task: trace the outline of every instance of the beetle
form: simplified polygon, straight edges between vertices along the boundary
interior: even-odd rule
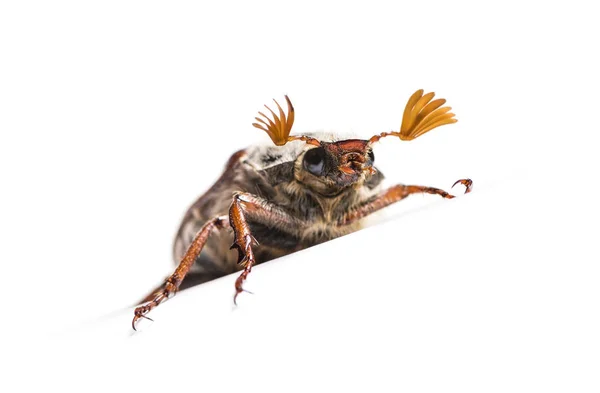
[[[295,116],[294,107],[286,94],[287,114],[275,99],[277,113],[265,105],[271,117],[260,111],[253,126],[266,132],[275,145],[253,146],[234,153],[227,163],[224,171],[216,183],[189,208],[184,216],[174,242],[173,256],[177,267],[164,283],[148,295],[135,310],[132,325],[134,331],[139,318],[150,319],[146,314],[180,290],[232,273],[241,271],[235,282],[234,304],[240,293],[244,291],[243,285],[254,265],[360,230],[363,225],[363,219],[372,213],[416,193],[430,193],[449,199],[455,196],[439,188],[414,185],[396,185],[384,190],[380,187],[384,175],[374,167],[373,145],[382,138],[392,136],[408,141],[416,138],[437,127],[457,122],[445,99],[434,99],[434,92],[425,94],[421,88],[412,95],[405,106],[400,130],[380,133],[367,140],[355,139],[341,139],[331,134],[315,133],[298,136],[290,135]],[[472,190],[472,182],[469,178],[456,181],[452,187],[459,183],[465,186],[465,194]]]

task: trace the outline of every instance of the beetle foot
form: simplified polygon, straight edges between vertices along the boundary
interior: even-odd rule
[[[154,298],[145,304],[138,307],[134,310],[134,316],[132,322],[132,328],[137,331],[136,326],[138,321],[143,318],[153,321],[152,319],[146,316],[150,311],[165,301],[176,293],[177,289],[172,283],[172,282],[168,280],[164,288],[155,294]]]
[[[467,178],[468,179],[460,179],[455,182],[452,186],[452,188],[458,184],[460,183],[466,187],[465,194],[471,192],[472,190],[473,181],[472,180]]]
[[[243,288],[243,283],[246,279],[251,269],[245,269],[236,280],[235,285],[235,290],[236,292],[233,300],[235,305],[237,306],[237,298],[240,293],[245,292],[250,294],[254,294],[253,293]]]

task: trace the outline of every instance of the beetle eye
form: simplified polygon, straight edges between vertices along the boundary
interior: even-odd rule
[[[373,151],[370,151],[368,154],[368,156],[372,164],[374,162],[375,158]]]
[[[325,152],[324,148],[320,147],[318,148],[310,149],[305,153],[303,162],[305,169],[314,175],[321,176],[323,173],[325,157]]]

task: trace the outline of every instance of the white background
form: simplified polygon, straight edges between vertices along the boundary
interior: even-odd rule
[[[10,392],[32,386],[81,391],[113,389],[228,391],[343,391],[597,391],[600,386],[598,207],[598,106],[597,13],[585,2],[403,2],[399,4],[307,2],[204,2],[103,1],[99,2],[4,2],[0,7],[0,256],[3,300],[0,314],[4,383]],[[457,178],[470,177],[476,182],[473,194],[451,201],[419,195],[385,211],[377,226],[256,268],[246,286],[256,295],[243,295],[238,309],[231,305],[234,277],[227,277],[182,293],[153,312],[156,322],[132,336],[130,306],[171,271],[171,239],[187,206],[214,182],[231,152],[268,138],[250,125],[261,105],[288,93],[296,107],[295,133],[320,129],[353,132],[364,138],[399,127],[403,106],[412,92],[420,87],[446,98],[460,121],[409,143],[387,138],[375,149],[377,164],[391,184],[399,182],[448,188]]]

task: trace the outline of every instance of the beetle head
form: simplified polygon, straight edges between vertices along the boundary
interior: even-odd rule
[[[336,195],[348,187],[355,185],[361,186],[366,178],[376,172],[373,166],[374,155],[368,140],[348,139],[334,142],[327,142],[319,141],[319,146],[312,147],[304,151],[298,158],[295,165],[295,179],[308,186],[314,191],[326,196]]]
[[[372,145],[383,137],[392,136],[398,137],[402,140],[412,140],[439,126],[456,122],[450,107],[444,107],[445,99],[432,100],[435,94],[433,92],[425,94],[422,89],[415,92],[409,99],[405,107],[400,130],[387,132],[375,135],[368,140],[351,139],[334,142],[326,142],[307,136],[289,136],[295,117],[295,112],[290,100],[287,95],[285,97],[288,109],[287,116],[279,104],[275,100],[279,115],[265,105],[272,116],[273,120],[260,111],[253,126],[265,131],[277,146],[282,146],[291,141],[298,140],[303,141],[314,147],[305,151],[297,160],[295,173],[296,179],[324,195],[336,194],[349,186],[362,184],[365,178],[375,173],[373,166],[374,156],[372,150]]]

